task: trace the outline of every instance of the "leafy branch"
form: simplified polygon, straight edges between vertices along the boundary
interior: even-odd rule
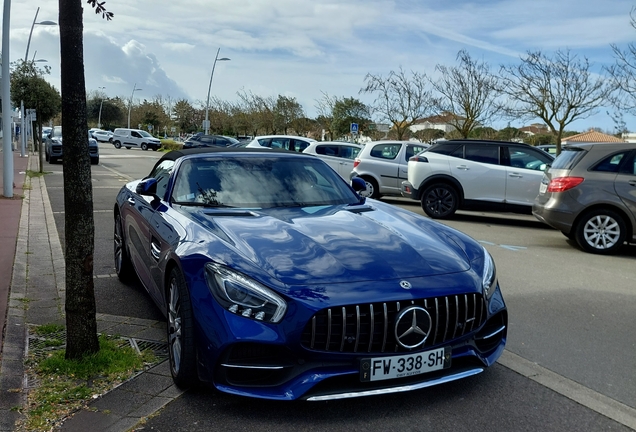
[[[87,0],[87,3],[91,5],[95,9],[95,13],[98,14],[102,13],[102,18],[104,18],[107,20],[111,20],[114,16],[113,12],[109,12],[105,9],[104,4],[105,6],[105,1],[98,3],[97,0]]]

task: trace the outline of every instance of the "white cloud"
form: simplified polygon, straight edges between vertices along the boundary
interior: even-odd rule
[[[224,100],[237,100],[236,93],[242,89],[266,96],[280,94],[296,96],[309,115],[315,115],[315,101],[325,92],[332,95],[357,97],[369,102],[370,96],[358,94],[367,72],[385,74],[398,68],[434,74],[435,64],[454,64],[457,51],[464,49],[494,66],[515,61],[528,50],[552,51],[568,47],[599,66],[613,62],[610,44],[624,45],[633,40],[636,31],[628,24],[632,1],[620,0],[601,3],[590,0],[533,0],[426,2],[419,0],[236,0],[170,0],[108,0],[105,7],[116,15],[112,21],[105,21],[83,2],[85,34],[84,47],[87,91],[105,85],[107,95],[128,98],[135,84],[144,90],[135,93],[135,98],[152,98],[157,95],[201,101],[206,97],[214,56],[220,47],[220,55],[232,60],[216,64],[211,94]],[[29,52],[48,60],[51,70],[50,81],[59,88],[59,39],[57,27],[35,26]],[[11,57],[14,61],[23,55],[36,8],[29,0],[13,0]],[[58,20],[57,2],[43,2],[37,20]],[[601,118],[605,125],[612,126],[607,118]]]

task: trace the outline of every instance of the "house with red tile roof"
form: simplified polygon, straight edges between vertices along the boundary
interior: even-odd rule
[[[625,142],[625,140],[617,137],[599,132],[594,130],[589,131],[563,138],[561,140],[562,145],[566,144],[586,142]]]

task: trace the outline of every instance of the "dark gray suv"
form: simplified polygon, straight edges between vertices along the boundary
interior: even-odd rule
[[[561,231],[587,252],[602,254],[613,254],[626,242],[636,242],[636,143],[581,143],[566,146],[545,174],[533,206],[533,213],[537,219]]]

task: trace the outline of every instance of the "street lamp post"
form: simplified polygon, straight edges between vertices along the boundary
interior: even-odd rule
[[[2,38],[2,63],[1,67],[2,75],[2,83],[1,87],[2,103],[3,143],[3,193],[6,198],[13,198],[13,183],[14,177],[11,122],[10,82],[10,12],[11,0],[4,0],[3,15]]]
[[[227,61],[232,60],[226,57],[222,58],[218,58],[219,52],[221,51],[219,47],[214,61],[210,79],[207,97],[206,108],[205,118],[205,122],[204,126],[205,134],[207,135],[209,131],[209,103],[211,87],[213,77],[216,64],[217,61]]]
[[[38,7],[33,21],[28,40],[24,60],[25,64],[28,58],[28,55],[30,44],[31,39],[33,31],[35,25],[56,25],[58,24],[52,21],[48,21],[36,22],[39,11],[40,8]]]
[[[143,89],[137,88],[136,89],[136,84],[135,82],[131,95],[129,103],[128,118],[128,128],[130,128],[130,120],[132,103],[134,92],[142,90]]]
[[[102,94],[100,105],[99,113],[98,118],[98,128],[102,129],[101,128],[101,117],[103,102],[104,99]],[[105,88],[103,85],[102,87],[98,87],[99,89],[104,90]]]

